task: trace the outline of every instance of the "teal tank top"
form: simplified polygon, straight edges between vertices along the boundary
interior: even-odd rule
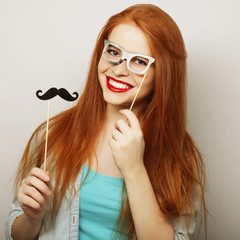
[[[123,178],[116,178],[103,175],[96,172],[91,169],[84,183],[80,189],[80,194],[79,237],[80,240],[103,240],[114,239],[115,230],[114,232],[113,230],[116,222],[118,218],[121,206],[121,198],[122,190]],[[84,164],[83,168],[82,181],[85,179],[88,169],[87,165]],[[120,234],[120,239],[124,239],[127,237],[123,234]]]

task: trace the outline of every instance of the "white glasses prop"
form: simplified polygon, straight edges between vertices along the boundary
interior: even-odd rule
[[[123,48],[117,44],[108,40],[104,40],[104,48],[102,54],[103,58],[108,62],[114,65],[116,65],[121,64],[126,58],[127,62],[127,68],[133,73],[141,75],[146,73],[150,66],[155,60],[155,59],[149,56],[142,54],[134,53],[130,53],[128,52]]]

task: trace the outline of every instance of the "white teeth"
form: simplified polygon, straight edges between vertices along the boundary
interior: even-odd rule
[[[126,89],[130,88],[128,85],[114,81],[111,79],[109,79],[109,81],[110,85],[114,86],[116,88],[122,89]]]

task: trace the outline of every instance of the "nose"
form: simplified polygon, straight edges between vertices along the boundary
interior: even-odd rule
[[[119,64],[112,67],[112,72],[117,76],[121,76],[121,75],[125,76],[129,75],[129,71],[127,67],[127,62],[125,59],[123,62]]]

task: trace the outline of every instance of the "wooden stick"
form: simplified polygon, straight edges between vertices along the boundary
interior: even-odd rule
[[[46,167],[47,155],[47,151],[48,137],[49,120],[50,105],[50,100],[48,100],[48,106],[47,117],[46,132],[45,147],[44,163],[44,171],[46,171]]]
[[[129,110],[131,111],[132,109],[138,94],[141,88],[146,76],[147,72],[146,72],[143,77],[137,92],[134,98]]]

